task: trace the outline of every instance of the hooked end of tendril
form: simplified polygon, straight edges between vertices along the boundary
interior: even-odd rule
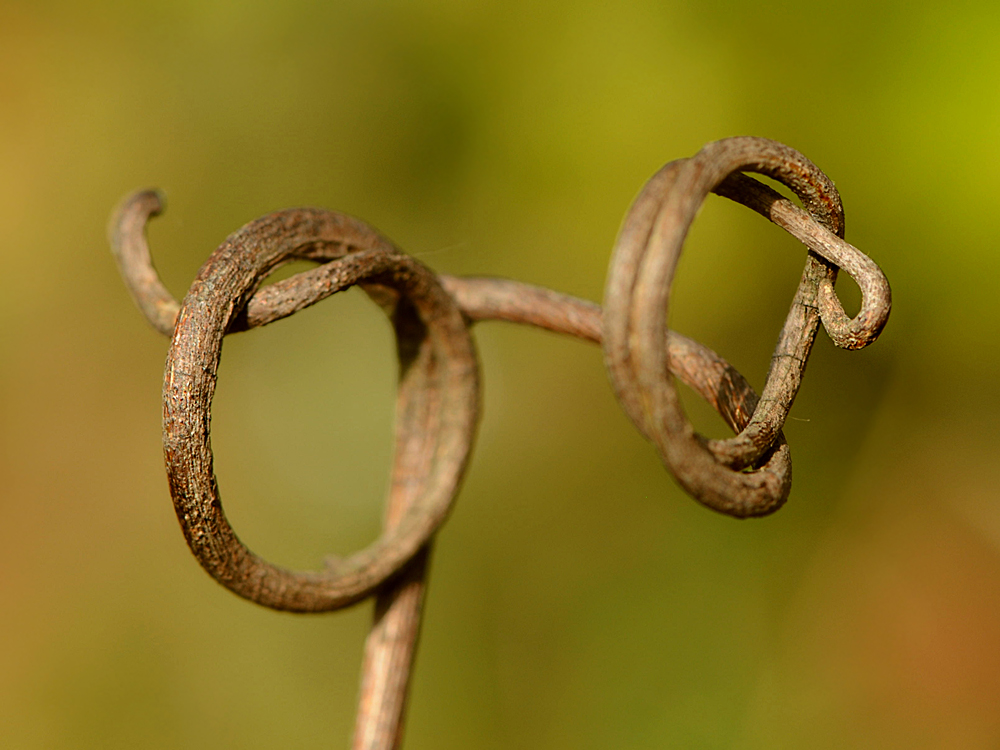
[[[122,236],[138,218],[143,224],[150,218],[160,215],[166,209],[166,202],[165,195],[157,189],[151,188],[136,191],[130,194],[123,199],[112,213],[108,228],[108,238],[113,247],[120,247]]]

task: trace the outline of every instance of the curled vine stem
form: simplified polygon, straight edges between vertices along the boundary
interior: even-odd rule
[[[874,341],[886,322],[891,304],[888,282],[873,262],[842,239],[844,224],[841,200],[832,182],[804,156],[786,146],[761,138],[732,138],[707,145],[694,157],[669,163],[647,183],[628,214],[615,247],[605,294],[605,358],[618,398],[634,423],[657,447],[666,466],[688,493],[710,508],[739,517],[769,514],[782,505],[790,492],[791,473],[781,429],[798,390],[821,315],[836,344],[855,349]],[[751,207],[788,230],[810,248],[803,276],[775,349],[763,394],[750,420],[733,439],[712,441],[697,434],[684,414],[673,381],[665,375],[671,355],[663,345],[672,280],[686,235],[702,202],[712,190]],[[832,288],[839,264],[859,282],[863,296],[861,313],[849,320]],[[802,211],[774,191],[744,175],[743,171],[759,172],[788,186],[802,201],[807,211]]]
[[[602,344],[613,387],[628,416],[659,451],[665,464],[684,489],[709,508],[737,517],[764,515],[782,506],[792,481],[789,449],[781,430],[798,389],[820,319],[837,345],[854,350],[872,342],[884,327],[891,305],[889,286],[877,265],[843,240],[844,220],[840,197],[829,178],[797,151],[764,138],[733,138],[709,144],[694,157],[665,165],[645,186],[626,217],[613,254],[603,306],[504,278],[437,276],[362,221],[335,212],[309,208],[280,211],[251,222],[227,238],[202,267],[182,303],[177,301],[158,278],[145,237],[146,222],[163,209],[156,191],[137,192],[121,203],[109,226],[110,242],[127,288],[152,326],[172,339],[164,380],[164,454],[174,507],[189,546],[201,565],[229,590],[266,607],[301,612],[329,611],[376,594],[376,621],[367,642],[354,748],[387,750],[399,746],[433,536],[451,509],[470,457],[478,417],[479,373],[469,326],[480,320],[502,320],[530,325]],[[367,548],[316,571],[292,571],[262,559],[244,545],[224,516],[208,430],[224,335],[273,323],[355,284],[362,286],[393,320],[400,366],[393,466],[383,535]],[[744,204],[785,229],[809,248],[805,270],[777,344],[763,394],[759,398],[741,374],[711,350],[666,328],[671,283],[684,240],[699,207],[710,191]],[[672,376],[687,384],[715,408],[737,435],[727,440],[708,440],[695,432],[681,409]],[[838,267],[850,274],[862,289],[861,311],[853,318],[847,316],[833,289]],[[294,259],[315,260],[317,267],[261,288],[261,283],[275,268]],[[743,172],[761,173],[788,186],[802,201],[805,211]]]

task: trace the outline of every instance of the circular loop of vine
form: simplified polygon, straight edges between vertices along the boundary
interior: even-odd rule
[[[164,454],[175,510],[188,544],[198,561],[217,581],[241,596],[271,608],[301,612],[338,609],[368,596],[396,572],[423,546],[442,523],[454,499],[470,455],[478,414],[478,367],[468,327],[457,306],[432,273],[414,259],[399,252],[367,225],[342,215],[314,208],[274,213],[250,223],[229,237],[202,267],[171,323],[174,304],[164,287],[159,299],[135,285],[156,327],[174,329],[164,377]],[[363,282],[391,313],[395,324],[401,367],[396,429],[398,450],[389,494],[405,494],[409,500],[399,519],[373,545],[342,560],[329,559],[324,572],[293,572],[265,561],[242,544],[225,517],[214,472],[209,426],[223,337],[227,332],[263,325],[302,309],[267,287],[258,291],[258,286],[276,267],[293,259],[325,260],[323,280],[310,286],[317,300]],[[156,279],[140,227],[158,205],[155,194],[144,192],[124,202],[114,226],[133,229],[117,235],[115,246],[128,278]],[[293,290],[303,282],[303,274],[288,279],[282,288]],[[413,401],[429,400],[438,408],[411,408]]]

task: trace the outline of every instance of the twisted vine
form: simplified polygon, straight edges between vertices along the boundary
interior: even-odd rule
[[[125,199],[112,218],[109,238],[126,286],[152,327],[172,338],[164,379],[164,455],[174,508],[191,551],[209,574],[236,594],[270,608],[301,612],[330,611],[376,594],[376,621],[367,642],[354,748],[395,748],[399,742],[433,535],[448,515],[468,463],[478,418],[479,373],[470,327],[475,321],[500,320],[531,325],[601,344],[614,391],[631,421],[654,444],[667,468],[689,495],[713,510],[739,518],[770,514],[786,502],[791,484],[791,460],[782,427],[797,393],[820,321],[838,347],[857,350],[877,339],[892,307],[889,285],[877,264],[845,241],[841,197],[827,176],[794,149],[766,139],[742,137],[710,143],[693,157],[668,163],[648,181],[626,216],[612,255],[603,306],[515,281],[494,278],[438,276],[365,223],[337,212],[308,208],[280,211],[255,220],[229,236],[204,264],[181,303],[168,292],[155,271],[144,232],[147,221],[163,209],[158,193],[143,190]],[[388,312],[395,330],[400,366],[393,465],[384,532],[376,542],[343,560],[329,559],[323,571],[292,571],[263,560],[244,545],[225,517],[214,472],[209,427],[223,336],[274,322],[357,284]],[[672,280],[687,233],[701,204],[711,191],[750,207],[793,235],[809,248],[804,272],[776,346],[761,397],[733,367],[707,347],[666,328]],[[671,374],[692,388],[717,410],[737,435],[713,441],[695,432],[682,409]],[[847,272],[862,289],[862,309],[853,319],[846,314],[833,288],[839,268]],[[319,266],[263,288],[261,284],[276,267],[296,259],[318,262]],[[801,200],[804,210],[745,173],[760,173],[787,186]]]

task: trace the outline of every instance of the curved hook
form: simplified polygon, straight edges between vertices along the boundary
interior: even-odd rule
[[[134,301],[149,323],[158,331],[168,337],[172,335],[174,324],[180,305],[163,284],[153,264],[145,234],[145,228],[150,218],[157,216],[163,211],[164,201],[161,194],[154,190],[143,190],[132,194],[124,199],[113,213],[108,226],[108,238],[121,275]]]

